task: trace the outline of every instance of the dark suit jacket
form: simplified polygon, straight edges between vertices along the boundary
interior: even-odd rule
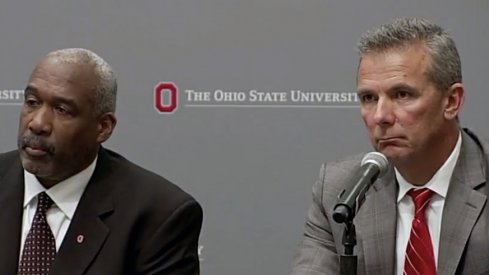
[[[105,275],[138,274],[199,274],[199,263],[197,249],[203,214],[200,205],[189,195],[167,180],[132,163],[114,152],[101,148],[99,154],[95,171],[82,196],[70,225],[52,266],[50,275],[77,275],[82,274]],[[24,184],[23,169],[17,151],[0,154],[0,274],[4,275],[17,274],[21,236],[21,223],[23,211],[23,202]],[[77,242],[78,235],[83,235],[85,240],[81,243]]]
[[[487,159],[489,159],[489,144],[463,132],[462,137],[462,145],[460,154],[453,172],[443,210],[437,270],[438,275],[459,274],[489,274],[489,207],[487,203]],[[344,225],[335,223],[332,218],[333,208],[337,201],[337,196],[350,180],[360,165],[361,155],[351,159],[322,166],[320,178],[313,188],[313,202],[306,220],[304,238],[295,262],[292,275],[300,275],[339,274],[339,255],[345,254],[342,239]],[[397,207],[396,201],[398,188],[393,167],[389,167],[387,174],[373,184],[367,193],[365,201],[354,219],[358,243],[353,253],[358,256],[357,274],[380,275],[390,275],[395,274]]]

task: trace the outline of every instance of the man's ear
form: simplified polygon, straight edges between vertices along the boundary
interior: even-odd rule
[[[460,83],[456,83],[452,85],[449,88],[446,92],[446,105],[444,111],[444,115],[445,119],[449,120],[457,118],[461,110],[461,108],[464,102],[465,97],[464,86]]]
[[[117,121],[116,117],[115,117],[114,113],[110,112],[102,114],[99,118],[99,122],[97,140],[100,144],[106,141],[111,135],[116,125]]]

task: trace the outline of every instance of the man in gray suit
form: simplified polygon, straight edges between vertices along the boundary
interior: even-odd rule
[[[489,156],[489,145],[467,130],[462,129],[458,118],[465,95],[462,79],[460,59],[454,42],[442,28],[424,19],[406,18],[396,20],[364,34],[359,44],[360,59],[358,68],[357,83],[362,117],[368,130],[374,149],[386,156],[390,163],[386,175],[375,181],[367,193],[365,201],[353,221],[356,226],[357,238],[354,254],[358,256],[357,274],[423,274],[489,274],[489,212],[487,201],[487,160]],[[332,215],[339,193],[349,184],[360,166],[361,156],[351,158],[322,166],[319,179],[313,187],[313,202],[306,219],[304,238],[295,261],[292,274],[339,274],[339,256],[344,253],[342,238],[344,225],[333,222]],[[419,189],[430,194],[422,206],[415,205],[413,191]],[[417,233],[421,219],[425,232]],[[421,253],[416,241],[422,246],[426,253]]]

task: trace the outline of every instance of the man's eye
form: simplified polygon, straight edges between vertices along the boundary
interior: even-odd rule
[[[29,99],[25,99],[24,104],[27,106],[35,106],[39,105],[39,102],[36,100],[32,98],[27,98]]]
[[[55,106],[55,111],[60,114],[65,115],[63,114],[68,114],[68,109],[62,106],[57,106],[56,108]]]
[[[402,99],[406,99],[410,97],[410,94],[408,92],[404,91],[400,91],[396,93],[397,98]]]
[[[361,97],[360,97],[362,102],[365,103],[367,103],[375,101],[375,99],[374,95],[368,94],[363,94],[365,95],[361,95]]]

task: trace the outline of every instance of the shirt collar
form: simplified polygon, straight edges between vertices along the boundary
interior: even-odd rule
[[[24,182],[25,186],[24,199],[24,208],[41,192],[46,192],[60,210],[71,220],[84,190],[88,183],[95,169],[97,160],[97,156],[92,163],[84,170],[62,181],[48,189],[43,187],[35,175],[30,173],[24,169]]]
[[[459,133],[458,139],[455,147],[450,155],[443,165],[439,169],[435,174],[423,187],[431,190],[440,196],[445,198],[448,190],[450,180],[458,158],[460,153],[462,139],[460,131]],[[420,188],[406,181],[402,176],[399,171],[395,168],[395,172],[399,187],[399,191],[397,199],[397,204],[402,200],[409,190],[414,189]]]

